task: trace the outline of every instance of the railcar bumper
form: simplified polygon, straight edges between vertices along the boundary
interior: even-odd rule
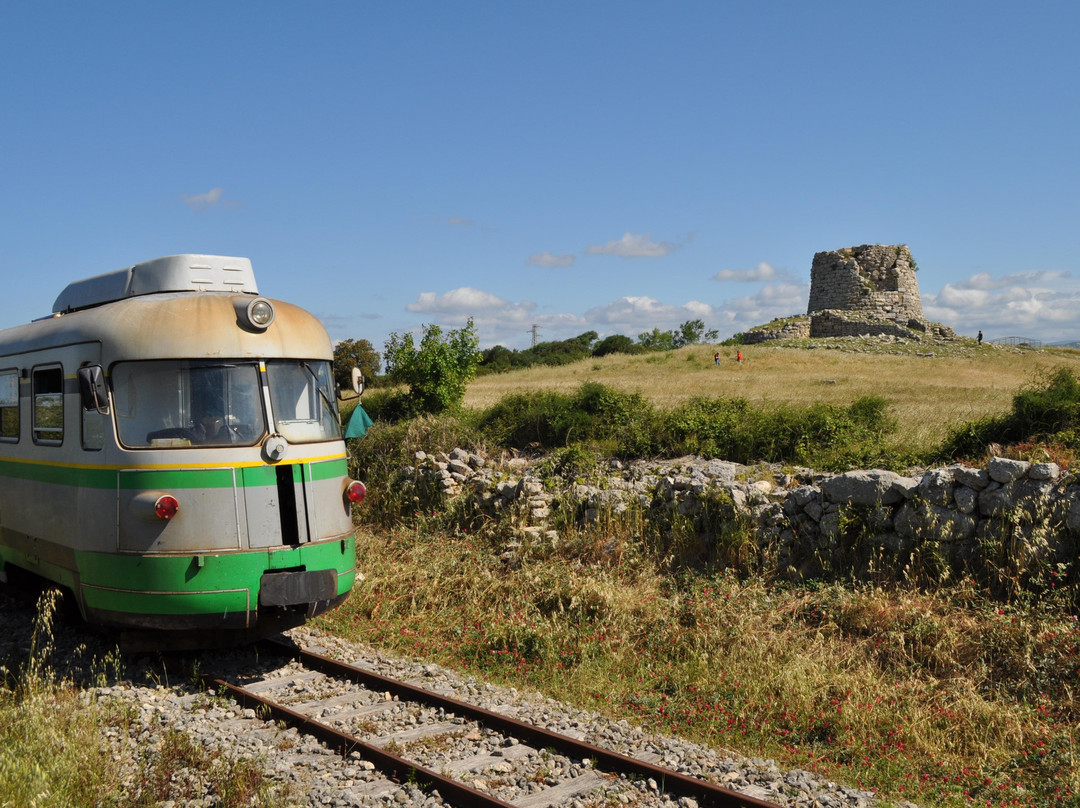
[[[345,601],[355,579],[355,539],[350,535],[339,539],[265,551],[186,555],[119,555],[76,552],[79,574],[78,596],[87,621],[106,627],[175,630],[251,629],[262,623],[296,625]]]

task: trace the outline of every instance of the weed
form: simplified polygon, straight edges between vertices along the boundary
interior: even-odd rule
[[[622,554],[589,555],[605,531],[592,524],[554,548],[542,542],[523,546],[519,565],[506,566],[484,542],[406,531],[363,534],[358,550],[366,572],[346,606],[318,620],[349,638],[448,665],[576,703],[656,729],[820,772],[825,776],[876,790],[885,801],[914,800],[924,805],[967,806],[965,792],[996,793],[1011,804],[1050,807],[1061,794],[1068,803],[1080,787],[1071,738],[1080,707],[1073,694],[1080,634],[1062,596],[1032,597],[1001,606],[970,576],[929,590],[906,584],[775,584],[761,577],[688,564],[675,569],[644,535],[617,534]],[[853,552],[875,518],[871,509],[845,515],[841,531]],[[908,547],[896,564],[918,554],[918,547]],[[687,536],[699,536],[687,519]]]

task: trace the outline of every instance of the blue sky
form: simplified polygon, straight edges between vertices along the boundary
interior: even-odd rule
[[[0,326],[44,316],[67,282],[163,255],[198,252],[251,257],[262,293],[300,304],[321,318],[334,338],[367,338],[380,349],[387,335],[432,323],[455,328],[472,316],[483,344],[527,348],[534,323],[542,339],[563,339],[588,330],[632,335],[699,317],[724,337],[772,318],[805,312],[813,253],[866,243],[908,244],[916,260],[925,313],[962,333],[1058,340],[1080,339],[1079,227],[1080,7],[1064,3],[551,2],[69,3],[0,3],[0,236],[4,250]]]

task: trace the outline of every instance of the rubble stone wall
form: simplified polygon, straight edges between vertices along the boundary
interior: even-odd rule
[[[907,476],[884,470],[862,470],[839,474],[823,474],[804,469],[791,474],[760,471],[729,462],[691,457],[673,461],[609,462],[602,477],[591,483],[560,483],[540,476],[538,461],[519,459],[496,463],[458,448],[448,454],[417,454],[415,465],[402,470],[405,484],[426,481],[447,497],[471,497],[478,508],[493,515],[513,513],[523,535],[557,537],[551,526],[558,509],[564,518],[586,524],[605,514],[618,514],[637,507],[653,518],[669,520],[675,514],[695,520],[719,501],[726,503],[730,518],[739,520],[750,531],[763,557],[775,557],[779,570],[796,578],[816,575],[844,555],[859,569],[871,565],[875,557],[905,558],[917,549],[931,550],[956,573],[978,568],[982,560],[1019,555],[1051,564],[1075,562],[1080,540],[1080,477],[1062,474],[1055,463],[992,458],[985,469],[954,465]]]

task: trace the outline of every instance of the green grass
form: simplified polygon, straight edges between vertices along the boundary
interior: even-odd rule
[[[361,530],[358,551],[363,575],[346,606],[320,619],[321,626],[341,636],[412,657],[431,660],[513,686],[527,688],[663,732],[822,773],[831,779],[876,791],[882,798],[942,806],[995,805],[1051,806],[1074,804],[1080,791],[1075,731],[1080,711],[1074,692],[1080,636],[1076,621],[1053,597],[1005,605],[993,602],[969,582],[931,593],[901,587],[825,585],[782,586],[721,571],[663,574],[635,541],[633,525],[605,528],[523,545],[513,561],[503,557],[502,546],[480,535],[448,535],[422,530]]]
[[[148,808],[169,799],[183,805],[195,798],[210,799],[220,808],[243,808],[255,804],[271,808],[288,804],[285,795],[276,793],[263,775],[263,761],[241,759],[218,747],[207,747],[175,729],[166,731],[159,746],[142,748],[134,760],[128,745],[109,743],[108,736],[127,738],[137,715],[129,704],[85,698],[83,690],[87,683],[78,683],[58,675],[53,658],[53,617],[59,601],[56,589],[42,596],[35,621],[33,639],[28,657],[13,669],[0,669],[0,808],[71,808],[75,806],[113,806],[117,808]],[[90,661],[90,683],[119,679],[119,656]]]
[[[786,348],[752,354],[748,367],[716,374],[693,353],[605,358],[554,375],[530,373],[503,380],[505,396],[459,416],[378,425],[351,451],[372,482],[357,546],[361,577],[346,607],[321,619],[327,629],[396,653],[424,658],[725,749],[819,772],[833,780],[875,790],[887,803],[909,800],[924,806],[1064,806],[1080,802],[1080,705],[1075,692],[1080,673],[1077,561],[1063,567],[1031,566],[1038,594],[1016,587],[994,588],[995,560],[988,559],[985,581],[934,574],[935,558],[916,556],[892,578],[882,567],[870,583],[853,583],[834,569],[830,577],[791,585],[759,561],[753,538],[718,500],[710,542],[677,518],[662,526],[637,509],[586,527],[559,520],[557,538],[522,539],[511,518],[493,519],[433,490],[397,485],[395,473],[417,450],[546,448],[549,474],[592,479],[599,450],[645,444],[659,453],[699,452],[734,459],[796,459],[836,469],[902,461],[949,462],[958,454],[980,463],[990,441],[1008,456],[1072,463],[1080,443],[1080,385],[1073,353],[1016,351],[960,344],[938,359],[898,354],[867,356]],[[737,384],[743,370],[755,370],[754,395],[736,398],[699,392]],[[658,400],[656,390],[681,394]]]

